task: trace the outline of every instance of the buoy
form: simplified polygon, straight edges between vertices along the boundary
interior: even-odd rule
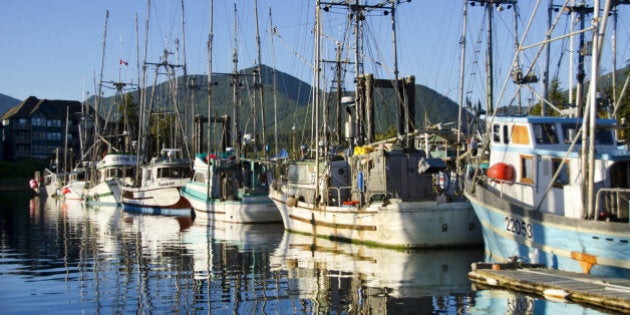
[[[38,186],[38,184],[36,180],[35,179],[31,179],[29,182],[30,188],[32,189],[36,189]]]
[[[486,174],[488,178],[500,181],[507,181],[509,182],[514,181],[515,177],[514,167],[506,163],[500,162],[493,165],[487,170]]]
[[[548,299],[554,301],[566,301],[569,294],[567,291],[560,289],[546,289],[543,291],[543,295]]]
[[[70,193],[70,189],[67,187],[63,187],[62,191],[62,195],[63,194],[65,195]]]

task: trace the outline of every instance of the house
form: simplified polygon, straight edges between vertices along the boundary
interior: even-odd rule
[[[68,155],[70,163],[79,159],[81,150],[80,143],[80,131],[83,139],[87,139],[85,132],[94,130],[92,119],[81,119],[85,117],[93,117],[94,112],[90,106],[84,106],[80,101],[39,99],[31,95],[20,103],[2,115],[2,133],[3,159],[13,161],[21,159],[50,159],[54,158],[61,159],[67,142]],[[82,115],[87,112],[93,115]]]

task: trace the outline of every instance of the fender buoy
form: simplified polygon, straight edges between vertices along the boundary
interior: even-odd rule
[[[32,189],[36,189],[38,186],[38,184],[36,180],[35,179],[31,179],[29,182],[30,188]]]
[[[515,177],[515,172],[513,166],[506,163],[500,162],[491,166],[486,173],[489,179],[493,179],[499,181],[505,181],[510,182],[514,181]]]
[[[63,187],[62,191],[62,195],[63,194],[65,195],[70,193],[70,189],[67,187]]]

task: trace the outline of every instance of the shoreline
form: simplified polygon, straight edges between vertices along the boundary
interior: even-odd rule
[[[0,179],[0,189],[5,190],[13,190],[11,191],[20,190],[30,190],[29,183],[30,178],[25,178],[23,179]]]

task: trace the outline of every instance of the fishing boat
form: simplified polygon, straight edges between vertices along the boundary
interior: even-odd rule
[[[121,191],[120,187],[122,183],[129,183],[133,180],[134,172],[137,162],[137,157],[135,154],[112,152],[108,152],[103,157],[96,165],[96,169],[98,173],[96,180],[98,181],[93,187],[89,187],[84,193],[87,203],[93,205],[122,205]]]
[[[211,220],[235,223],[268,223],[281,222],[281,216],[268,194],[267,174],[268,170],[263,162],[254,160],[238,160],[229,152],[221,155],[221,158],[203,153],[197,154],[194,163],[194,173],[192,179],[182,190],[182,194],[191,204],[197,214],[206,217]]]
[[[80,201],[84,200],[84,193],[86,189],[87,185],[86,169],[86,165],[90,163],[84,162],[85,165],[79,165],[70,171],[67,183],[61,188],[61,192],[65,200],[70,201]]]
[[[241,141],[238,136],[241,132],[238,118],[240,114],[238,110],[240,102],[239,97],[239,75],[237,65],[238,56],[236,48],[233,55],[234,67],[232,79],[234,110],[233,114],[234,124],[231,132],[227,129],[231,121],[229,116],[217,117],[211,117],[212,91],[212,84],[211,44],[209,44],[208,87],[208,126],[211,122],[222,123],[226,135],[223,139],[222,150],[209,153],[212,146],[210,132],[207,138],[208,152],[196,154],[193,167],[194,173],[192,179],[182,190],[182,194],[191,204],[197,215],[202,216],[208,220],[221,222],[251,224],[258,223],[278,223],[282,220],[277,208],[269,197],[268,173],[270,172],[267,159],[257,157],[257,150],[256,135],[246,134]],[[248,157],[240,152],[246,146],[251,146],[254,152],[253,157]],[[234,135],[230,141],[232,147],[227,146],[229,134]],[[195,134],[200,134],[201,122],[196,128]],[[235,5],[235,21],[237,15]],[[263,84],[257,84],[261,89]]]
[[[180,190],[186,183],[190,181],[190,160],[182,157],[180,149],[162,149],[160,157],[155,157],[151,159],[150,163],[140,168],[140,180],[139,185],[121,185],[123,209],[127,211],[153,214],[157,214],[177,216],[189,216],[194,215],[190,203],[186,199],[181,196]]]
[[[456,194],[449,195],[436,192],[435,184],[439,174],[450,174],[449,169],[443,159],[432,157],[427,151],[417,148],[413,137],[414,131],[411,122],[415,120],[410,114],[415,103],[415,81],[413,76],[388,80],[376,79],[370,74],[361,74],[356,79],[357,91],[364,91],[355,100],[366,99],[364,103],[353,100],[354,114],[350,113],[346,122],[347,147],[329,145],[330,139],[319,135],[328,134],[327,127],[319,121],[320,106],[324,106],[319,94],[320,54],[316,43],[314,110],[316,130],[313,148],[303,145],[303,157],[298,160],[278,159],[270,196],[280,210],[285,229],[289,231],[314,235],[321,237],[391,248],[430,248],[480,245],[482,241],[480,225],[470,204],[463,197]],[[391,142],[374,142],[373,125],[369,113],[374,113],[374,100],[371,92],[377,85],[394,87],[396,108],[404,108],[398,122],[398,137]],[[343,4],[359,21],[372,10],[392,12],[396,9],[396,2],[383,2],[375,6],[367,5],[363,6]],[[317,1],[316,37],[322,34],[319,19],[321,2]]]
[[[594,45],[592,53],[593,65],[590,90],[584,117],[510,116],[489,115],[485,117],[488,127],[482,150],[468,173],[465,194],[471,202],[482,225],[487,259],[493,261],[520,261],[545,264],[548,268],[603,276],[630,277],[630,271],[630,231],[628,210],[630,193],[630,151],[618,145],[618,121],[599,117],[595,93],[598,80],[598,45]],[[595,39],[600,41],[606,27],[606,19],[600,20],[599,0],[592,9]],[[607,1],[603,17],[611,6]]]

